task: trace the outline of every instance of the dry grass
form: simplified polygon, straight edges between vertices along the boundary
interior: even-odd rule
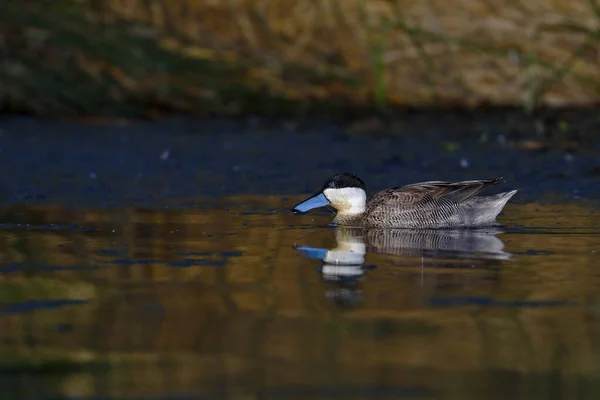
[[[600,97],[600,9],[595,0],[453,0],[450,4],[441,0],[133,0],[0,1],[0,108],[44,114],[146,115],[172,111],[190,113],[201,111],[234,114],[243,112],[296,113],[300,105],[329,111],[340,104],[357,106],[388,105],[433,106],[522,105],[528,110],[538,105],[594,105]]]
[[[302,97],[309,95],[326,96],[337,89],[326,85],[306,85],[293,77],[287,66],[301,64],[317,70],[357,79],[361,83],[353,95],[357,100],[369,101],[373,99],[400,104],[418,105],[435,103],[472,105],[490,102],[532,105],[538,100],[551,105],[596,102],[600,94],[599,43],[600,16],[594,13],[595,0],[453,0],[449,2],[441,0],[237,0],[110,0],[96,2],[105,13],[148,23],[179,41],[190,41],[198,46],[232,53],[239,57],[251,56],[261,59],[265,68],[257,72],[272,90]]]

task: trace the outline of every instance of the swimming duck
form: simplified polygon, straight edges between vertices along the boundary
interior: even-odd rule
[[[343,226],[350,226],[384,228],[409,228],[414,229],[482,227],[495,225],[495,219],[509,200],[518,190],[514,190],[486,197],[476,195],[488,186],[498,184],[503,178],[454,182],[432,181],[417,183],[386,189],[376,193],[368,202],[364,182],[355,175],[348,173],[340,173],[327,180],[320,192],[293,207],[293,213],[304,213],[312,209],[331,205],[337,212],[332,223]]]

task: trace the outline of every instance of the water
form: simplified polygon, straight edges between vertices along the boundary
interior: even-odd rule
[[[300,216],[291,214],[291,207],[317,189],[333,167],[343,170],[351,160],[348,153],[331,157],[320,166],[309,165],[314,157],[298,158],[309,144],[327,140],[319,136],[289,135],[291,143],[304,144],[286,155],[278,155],[279,140],[272,132],[248,134],[248,147],[223,160],[210,159],[205,144],[221,147],[226,140],[195,136],[155,137],[142,146],[144,133],[127,131],[127,141],[117,128],[97,135],[79,127],[77,135],[59,130],[42,134],[29,122],[10,123],[0,143],[12,165],[4,170],[0,216],[0,398],[49,399],[198,399],[250,398],[289,399],[453,398],[468,399],[597,398],[600,391],[600,271],[600,217],[597,211],[597,178],[586,173],[596,161],[593,156],[576,155],[568,164],[571,181],[555,173],[566,170],[562,154],[530,154],[526,162],[498,167],[500,160],[523,157],[518,151],[490,146],[469,155],[471,167],[485,170],[462,172],[483,178],[504,171],[515,179],[497,190],[517,187],[521,190],[499,218],[504,227],[473,231],[359,231],[330,227],[331,215],[324,210]],[[374,160],[382,152],[365,157],[363,176],[376,187],[390,179]],[[364,139],[347,138],[344,147],[364,152]],[[402,167],[412,178],[430,173],[407,164]],[[306,161],[308,176],[285,168]],[[457,165],[439,173],[449,175],[461,169],[459,156]],[[444,157],[432,154],[432,165],[440,166]],[[221,167],[235,162],[246,172]],[[408,153],[427,147],[417,141]],[[194,160],[195,149],[204,156]],[[402,183],[419,180],[402,177]]]
[[[291,202],[276,196],[229,199],[240,206],[227,211],[214,206],[181,211],[156,211],[131,209],[74,211],[58,207],[34,206],[4,211],[22,222],[2,225],[1,303],[0,309],[3,395],[43,398],[100,396],[106,398],[221,398],[257,396],[272,398],[440,398],[478,398],[493,389],[497,398],[544,398],[552,393],[598,395],[600,356],[596,348],[600,327],[599,218],[592,207],[509,204],[501,220],[508,228],[487,231],[434,233],[408,235],[366,236],[328,227],[328,215],[295,216],[287,211]],[[323,264],[316,249],[338,252]],[[244,204],[263,204],[264,213]],[[364,242],[367,250],[363,261],[359,250]]]

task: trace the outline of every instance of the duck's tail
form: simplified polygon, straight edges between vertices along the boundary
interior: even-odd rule
[[[518,190],[514,189],[516,190],[508,191],[510,192],[505,192],[500,194],[505,200],[504,204],[518,192]]]
[[[500,212],[501,212],[507,203],[519,190],[512,190],[512,191],[500,193],[499,194],[485,197],[490,207],[490,211],[493,210],[495,219]]]
[[[503,209],[508,201],[519,191],[513,190],[511,191],[489,196],[478,196],[473,198],[469,201],[465,211],[464,218],[467,219],[472,226],[482,226],[493,225],[497,217]]]

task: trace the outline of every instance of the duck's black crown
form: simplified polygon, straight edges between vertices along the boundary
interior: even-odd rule
[[[324,185],[323,190],[328,189],[354,188],[359,188],[365,190],[365,185],[363,181],[355,175],[350,173],[342,173],[334,176],[327,180]]]

